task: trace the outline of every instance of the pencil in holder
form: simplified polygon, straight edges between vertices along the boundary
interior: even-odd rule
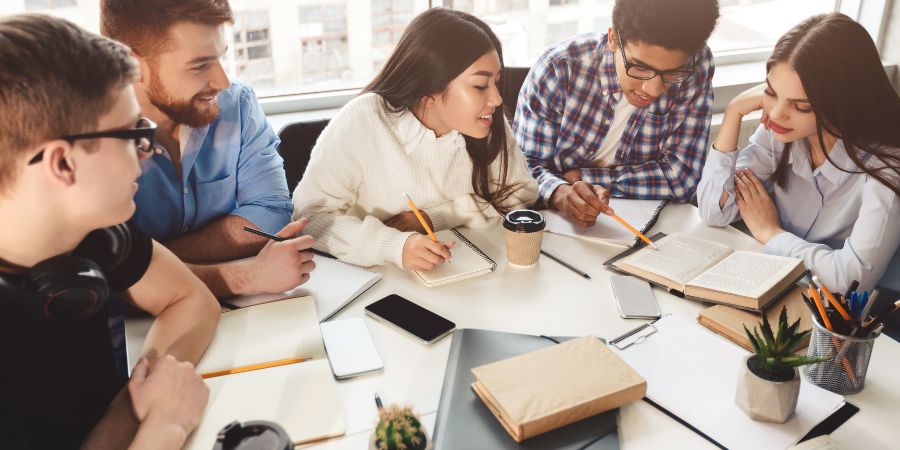
[[[808,351],[808,356],[815,357],[827,357],[831,359],[820,363],[803,366],[802,371],[807,381],[822,388],[841,395],[854,394],[863,391],[865,384],[865,379],[875,340],[881,332],[879,330],[864,338],[852,337],[835,333],[822,326],[814,317],[812,321],[813,325]]]

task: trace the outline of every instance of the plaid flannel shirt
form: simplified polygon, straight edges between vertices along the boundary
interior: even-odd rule
[[[637,109],[629,119],[611,167],[592,167],[592,160],[613,121],[614,107],[623,95],[616,76],[614,53],[607,44],[607,36],[593,33],[574,37],[554,45],[534,64],[520,92],[514,125],[516,139],[525,154],[530,169],[539,182],[540,202],[547,206],[554,189],[566,183],[561,174],[573,168],[580,168],[581,180],[608,188],[612,196],[646,199],[667,198],[682,202],[688,202],[697,188],[705,161],[711,120],[713,62],[710,50],[706,46],[693,55],[694,74],[684,82],[674,85],[647,107]]]

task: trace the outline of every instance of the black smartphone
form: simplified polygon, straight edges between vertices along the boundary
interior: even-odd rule
[[[392,294],[365,307],[365,313],[369,316],[394,326],[409,335],[427,344],[433,343],[451,332],[456,328],[454,323],[396,294]]]

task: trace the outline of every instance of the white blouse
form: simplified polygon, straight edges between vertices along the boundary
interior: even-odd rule
[[[864,173],[848,173],[837,168],[841,167],[854,171],[858,169],[849,157],[842,141],[838,140],[828,155],[830,160],[813,170],[809,158],[809,145],[806,139],[792,143],[789,157],[788,180],[784,189],[771,179],[786,145],[775,140],[773,133],[760,126],[751,138],[749,146],[739,151],[724,153],[713,148],[709,153],[698,190],[698,204],[701,216],[707,225],[724,226],[740,219],[740,213],[734,197],[734,167],[750,168],[773,195],[784,232],[773,237],[764,247],[764,253],[802,258],[808,270],[820,278],[834,292],[844,292],[854,279],[860,282],[860,289],[872,289],[877,282],[900,244],[900,200],[894,192],[876,179]],[[723,190],[729,194],[723,207],[719,209],[719,201]]]

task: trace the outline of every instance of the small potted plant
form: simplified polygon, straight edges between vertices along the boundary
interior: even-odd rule
[[[829,360],[828,358],[804,356],[793,354],[802,344],[804,338],[810,331],[798,332],[800,319],[788,326],[786,307],[781,309],[777,329],[774,333],[765,314],[761,323],[752,333],[744,327],[755,354],[749,355],[744,358],[739,376],[735,400],[738,406],[753,420],[783,423],[792,415],[796,407],[800,385],[800,379],[797,367]]]
[[[428,441],[419,419],[410,407],[400,407],[396,405],[392,405],[379,410],[379,420],[372,438],[370,448],[378,450],[425,450],[429,448]]]

